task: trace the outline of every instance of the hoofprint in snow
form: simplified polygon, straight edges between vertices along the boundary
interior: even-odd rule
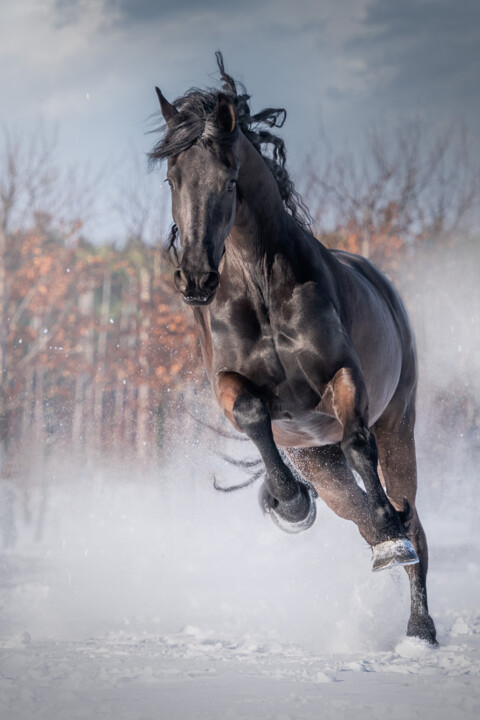
[[[368,718],[474,719],[480,715],[480,573],[478,537],[471,536],[475,521],[464,513],[440,521],[423,513],[431,547],[430,607],[439,631],[440,647],[434,649],[404,637],[408,608],[408,584],[401,568],[372,575],[369,552],[353,528],[319,506],[316,526],[302,536],[287,536],[259,514],[253,493],[246,491],[233,499],[211,492],[204,483],[195,488],[124,484],[114,486],[97,480],[80,488],[50,488],[46,528],[39,544],[31,527],[20,528],[16,544],[0,557],[0,717],[10,720],[102,720],[259,719]]]

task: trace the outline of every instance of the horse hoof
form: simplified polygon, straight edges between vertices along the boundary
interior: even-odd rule
[[[427,614],[419,614],[417,615],[412,615],[409,620],[407,631],[407,636],[419,639],[425,642],[432,647],[438,647],[438,642],[436,638],[436,631],[434,623],[431,617]]]
[[[372,571],[374,572],[400,565],[411,565],[419,562],[417,554],[411,541],[406,538],[399,538],[383,542],[373,546],[373,560]]]
[[[280,529],[287,533],[294,534],[302,532],[310,528],[316,520],[316,505],[314,496],[308,487],[304,484],[300,484],[300,493],[296,497],[289,501],[278,502],[269,493],[265,485],[262,485],[260,492],[260,504],[264,512],[270,515],[275,525]]]

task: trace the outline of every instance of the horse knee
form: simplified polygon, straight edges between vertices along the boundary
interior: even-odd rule
[[[247,434],[252,440],[259,433],[263,432],[265,427],[270,424],[270,418],[268,410],[264,402],[258,397],[247,392],[244,392],[237,397],[233,407],[233,415],[236,423],[239,429]]]

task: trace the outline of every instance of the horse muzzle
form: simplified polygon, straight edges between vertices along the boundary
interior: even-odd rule
[[[193,276],[179,268],[174,271],[174,283],[177,290],[182,294],[184,302],[190,306],[204,306],[209,304],[213,300],[220,281],[220,272],[211,270],[197,276]]]

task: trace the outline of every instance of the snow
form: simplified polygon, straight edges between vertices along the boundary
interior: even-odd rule
[[[436,649],[404,636],[409,612],[408,580],[402,569],[371,573],[371,553],[354,528],[319,504],[315,527],[297,536],[284,534],[259,512],[255,487],[226,495],[212,490],[212,458],[193,456],[148,478],[98,467],[73,478],[72,468],[37,492],[30,492],[28,522],[21,513],[21,499],[14,488],[4,488],[4,525],[15,525],[16,542],[0,555],[0,717],[10,720],[103,720],[190,720],[375,718],[477,718],[480,713],[480,544],[474,506],[465,507],[455,488],[430,503],[426,483],[418,503],[430,544],[429,598],[441,645]],[[233,482],[231,468],[214,468]]]
[[[349,717],[377,716],[404,717],[406,712],[413,718],[438,717],[478,717],[479,703],[473,692],[480,668],[474,660],[474,645],[450,646],[441,650],[432,650],[405,639],[393,650],[370,654],[325,654],[309,652],[297,647],[257,642],[254,638],[226,639],[190,627],[175,635],[145,637],[120,633],[81,642],[20,642],[15,650],[9,649],[2,675],[2,692],[6,709],[4,717],[127,718],[278,718]]]

